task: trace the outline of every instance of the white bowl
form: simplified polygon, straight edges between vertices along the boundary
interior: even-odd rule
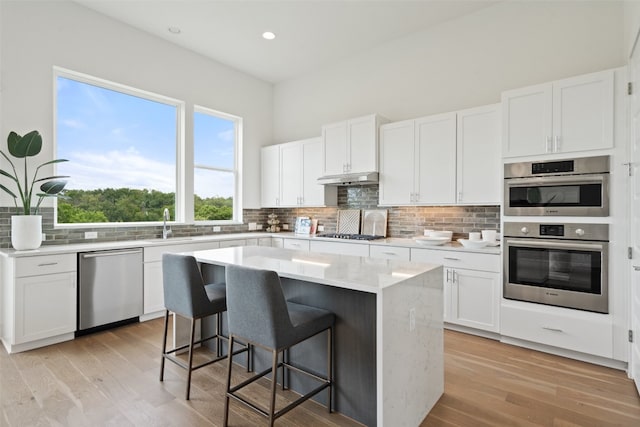
[[[486,247],[490,242],[488,241],[478,240],[458,239],[457,241],[462,244],[465,248],[476,249],[478,249]]]
[[[413,239],[419,244],[433,246],[442,245],[450,241],[450,238],[444,237],[421,237]]]
[[[435,238],[447,238],[449,242],[450,241],[451,241],[453,235],[453,231],[442,231],[434,230],[430,232],[428,237]]]

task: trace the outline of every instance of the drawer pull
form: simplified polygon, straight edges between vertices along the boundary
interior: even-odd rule
[[[388,255],[392,255],[394,256],[398,255],[394,252],[382,252],[382,254]]]
[[[444,259],[449,260],[456,261],[460,261],[460,259],[459,258],[449,257],[444,257]]]
[[[39,267],[51,266],[56,265],[59,263],[57,262],[52,262],[48,263],[43,263],[36,265]]]
[[[634,265],[633,267],[634,271],[640,271],[640,266],[636,266]]]
[[[542,329],[548,330],[554,332],[563,332],[563,330],[562,329],[545,326],[542,326]]]

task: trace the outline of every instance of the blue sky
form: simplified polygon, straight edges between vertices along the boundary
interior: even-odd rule
[[[176,134],[176,106],[144,99],[65,78],[57,77],[57,158],[67,158],[69,162],[58,164],[57,173],[71,176],[67,188],[72,189],[126,188],[151,189],[167,192],[175,192]],[[195,114],[195,147],[196,163],[228,168],[233,168],[233,122],[205,114]],[[202,197],[221,196],[231,196],[230,179],[215,172],[196,170],[196,193]]]

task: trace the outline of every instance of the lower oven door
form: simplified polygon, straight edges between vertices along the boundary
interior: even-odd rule
[[[504,258],[504,287],[503,294],[505,298],[604,313],[608,313],[608,242],[552,241],[540,239],[506,238]]]

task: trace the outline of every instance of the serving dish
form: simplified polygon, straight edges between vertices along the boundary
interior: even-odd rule
[[[477,249],[483,248],[487,246],[492,242],[481,240],[458,239],[457,239],[458,242],[462,244],[465,248],[476,249]]]
[[[414,239],[418,244],[432,246],[442,245],[450,241],[450,238],[444,237],[419,237]]]
[[[426,237],[431,238],[447,238],[449,242],[450,241],[451,241],[453,233],[452,231],[433,230],[432,229]]]

